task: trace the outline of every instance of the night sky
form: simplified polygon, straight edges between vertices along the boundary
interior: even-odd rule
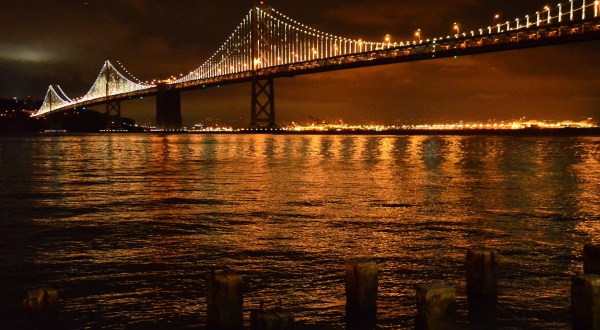
[[[341,119],[349,123],[409,123],[505,120],[523,117],[542,120],[600,118],[600,41],[577,44],[384,66],[316,74],[275,80],[277,122],[308,121],[310,117],[331,120]],[[79,97],[89,89],[105,60],[119,61],[142,81],[190,72],[204,62],[226,39],[252,6],[252,0],[201,1],[197,0],[132,0],[44,1],[18,0],[3,4],[3,21],[0,26],[0,98],[31,96],[36,99],[42,99],[49,84],[59,84],[70,97]],[[451,34],[453,22],[460,22],[462,32],[492,25],[493,15],[500,12],[503,21],[533,14],[549,3],[545,1],[487,0],[438,1],[434,0],[368,0],[304,0],[292,1],[274,0],[268,3],[287,15],[317,29],[338,35],[381,42],[386,34],[390,34],[393,42],[411,39],[420,27],[424,39]],[[182,93],[184,125],[212,120],[242,125],[249,123],[250,83],[203,90]],[[141,122],[154,122],[154,98],[122,103],[123,115]]]

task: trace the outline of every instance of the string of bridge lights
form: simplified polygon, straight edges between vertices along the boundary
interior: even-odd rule
[[[234,40],[234,45],[239,46],[239,47],[233,49],[234,51],[242,48],[243,52],[242,57],[246,58],[251,56],[248,52],[248,47],[242,47],[245,46],[250,46],[251,30],[251,26],[250,24],[252,13],[251,9],[242,21],[230,35],[226,41],[199,67],[191,72],[187,75],[175,80],[174,83],[186,82],[192,80],[204,79],[222,72],[218,70],[218,64],[223,63],[221,62],[233,54],[232,49],[230,49],[230,44]],[[227,50],[227,56],[223,55],[223,50]],[[215,59],[220,58],[220,61],[215,63]],[[247,63],[245,69],[248,70]],[[223,73],[228,74],[229,72]]]
[[[251,33],[248,26],[251,19],[251,11],[224,44],[200,67],[186,75],[171,82],[178,83],[206,79],[248,71],[253,66],[256,70],[268,67],[315,60],[325,58],[392,48],[410,46],[426,43],[434,43],[444,40],[477,35],[476,30],[460,33],[460,24],[454,23],[452,29],[455,35],[422,40],[423,33],[419,28],[415,33],[416,40],[412,40],[392,43],[390,34],[386,35],[383,42],[373,42],[346,38],[323,32],[303,24],[272,8],[265,10],[258,8],[257,18],[262,25],[270,26],[271,30],[261,32],[272,35],[271,44],[266,44],[259,39],[259,56],[255,59],[250,58],[250,43]],[[479,35],[501,33],[544,24],[550,24],[554,21],[561,22],[567,13],[562,11],[563,5],[559,4],[552,8],[546,6],[542,12],[536,12],[535,20],[529,15],[509,21],[478,29]],[[598,16],[599,5],[597,0],[586,4],[586,0],[581,0],[581,7],[575,7],[575,1],[569,0],[569,20],[573,21],[576,15],[581,11],[581,19],[585,19],[587,8],[594,7],[594,18]],[[544,10],[549,17],[542,19],[541,15]],[[244,31],[243,37],[239,37],[240,31]],[[243,42],[231,42],[239,39]],[[551,12],[558,13],[552,17]],[[243,54],[236,58],[235,54]],[[278,47],[273,49],[273,43]],[[285,42],[281,43],[282,37]]]
[[[98,98],[132,92],[155,87],[157,83],[175,84],[236,74],[253,70],[318,60],[393,48],[411,47],[425,43],[431,45],[443,40],[500,34],[506,32],[559,23],[566,21],[585,20],[588,14],[597,19],[600,9],[600,0],[569,0],[565,6],[560,3],[554,7],[547,6],[533,14],[499,23],[499,15],[494,15],[494,24],[487,27],[461,33],[461,25],[455,22],[452,27],[453,35],[423,40],[423,33],[419,28],[414,35],[417,39],[392,43],[390,34],[384,36],[384,42],[371,42],[343,37],[320,31],[301,23],[270,7],[266,8],[257,7],[255,13],[259,30],[257,58],[252,58],[252,9],[248,12],[242,21],[219,48],[200,66],[186,75],[173,76],[165,80],[142,81],[128,71],[120,61],[116,62],[120,69],[134,80],[127,79],[109,60],[105,62],[94,83],[85,95],[71,100],[57,84],[61,97],[53,87],[49,86],[42,106],[33,116],[38,116]],[[107,75],[112,82],[107,96]],[[582,6],[574,4],[578,1]]]
[[[59,96],[52,85],[51,84],[48,88],[48,89],[44,98],[44,100],[40,109],[37,113],[41,114],[51,111],[49,110],[41,112],[42,110],[46,108],[51,109],[55,106],[59,108],[69,105],[72,101],[67,101],[63,99],[63,98]]]
[[[121,71],[117,70],[117,72],[123,72],[123,71],[129,75],[129,77],[133,79],[137,84],[144,85],[150,85],[146,82],[144,82],[137,78],[136,76],[129,72],[127,68],[118,60],[116,62],[119,67],[120,67]],[[131,79],[127,79],[130,80],[131,82]]]
[[[72,99],[68,97],[64,91],[57,85],[58,89],[63,96],[59,95],[51,84],[49,87],[41,107],[36,113],[37,116],[42,115],[54,110],[72,106],[75,104],[109,96],[141,90],[153,87],[156,85],[145,84],[128,72],[121,63],[117,61],[118,65],[135,79],[137,80],[137,83],[132,81],[123,75],[108,59],[104,64],[97,76],[95,81],[90,88],[87,93],[80,97]],[[107,83],[107,78],[110,80],[111,84]]]
[[[75,100],[79,102],[87,101],[98,98],[145,89],[154,86],[142,83],[136,83],[126,78],[111,62],[106,60],[94,83],[85,95]],[[107,79],[111,80],[112,84],[108,84]],[[107,93],[107,85],[108,87],[108,96]],[[116,79],[111,79],[112,76]]]
[[[61,99],[62,98],[65,100],[63,101],[73,102],[73,100],[67,96],[65,92],[64,92],[60,86],[61,85],[56,85],[57,89],[59,90],[62,95]]]
[[[271,9],[271,13],[275,15],[267,14],[268,16],[277,21],[280,21],[287,26],[291,26],[300,32],[314,36],[327,39],[334,41],[334,45],[333,48],[337,48],[337,41],[342,42],[346,42],[355,47],[348,47],[348,49],[356,51],[357,46],[364,45],[369,45],[371,49],[365,49],[365,51],[377,50],[380,49],[389,48],[393,45],[388,40],[381,42],[364,41],[361,39],[352,39],[335,35],[325,32],[323,32],[303,24],[297,21],[274,9]],[[352,52],[344,52],[340,48],[340,52],[336,55],[345,55]],[[281,19],[273,16],[278,15]],[[337,53],[332,52],[334,57]],[[325,52],[325,53],[327,57],[327,52]]]
[[[453,31],[456,31],[453,37],[455,38],[480,35],[485,35],[486,30],[488,35],[523,29],[528,29],[533,26],[538,27],[544,25],[549,25],[555,23],[562,23],[568,14],[568,21],[574,21],[578,18],[585,20],[589,9],[593,9],[593,17],[598,17],[600,10],[600,1],[581,0],[581,6],[576,6],[576,0],[568,0],[568,6],[563,7],[562,3],[558,3],[555,7],[545,6],[541,11],[536,11],[535,15],[527,15],[500,23],[500,22],[491,25],[486,28],[481,28],[477,31],[471,30],[468,35],[465,31],[460,35],[460,24],[455,22],[453,25]],[[501,15],[497,14],[494,17],[494,21],[498,21]],[[433,41],[445,39],[442,37],[433,39]],[[453,38],[450,36],[446,36],[446,39]],[[557,13],[553,16],[552,12]],[[420,38],[420,29],[418,33]],[[427,42],[431,42],[428,38]],[[568,7],[568,9],[563,8]]]
[[[427,40],[424,42],[431,43],[440,40],[472,36],[473,37],[477,35],[481,36],[488,35],[496,34],[523,29],[528,29],[533,26],[538,27],[544,25],[549,25],[557,22],[562,24],[565,16],[569,16],[568,21],[575,21],[577,17],[575,15],[580,15],[581,20],[585,20],[588,9],[593,8],[593,17],[598,17],[600,10],[600,1],[596,0],[592,2],[586,2],[586,0],[581,0],[581,7],[575,7],[575,0],[569,0],[569,11],[563,11],[564,6],[560,3],[553,7],[546,6],[540,11],[536,11],[535,15],[529,15],[500,23],[496,23],[485,28],[481,28],[476,31],[472,30],[468,33],[464,32],[460,34],[460,24],[455,22],[453,25],[452,30],[456,32],[453,36],[449,35]],[[418,42],[412,41],[412,44],[422,44],[421,36],[422,34],[419,28],[415,34],[418,38]],[[497,13],[494,17],[495,22],[501,16]],[[407,41],[405,45],[410,45],[411,41]],[[557,14],[554,17],[552,11]],[[404,46],[404,43],[400,43],[400,46]]]
[[[248,13],[241,23],[229,37],[205,63],[187,75],[173,82],[178,83],[249,71],[251,67],[258,69],[274,66],[307,61],[329,56],[344,55],[369,49],[383,49],[385,44],[345,38],[322,32],[298,22],[273,9],[264,10],[258,7],[256,15],[259,25],[261,38],[258,40],[259,54],[258,58],[252,60],[251,47],[252,11]],[[390,42],[387,47],[392,47]]]

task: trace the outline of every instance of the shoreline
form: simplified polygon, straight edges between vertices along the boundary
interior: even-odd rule
[[[371,130],[371,131],[366,130],[362,131],[356,130],[322,131],[259,131],[227,132],[228,133],[257,134],[263,133],[268,134],[299,135],[383,135],[406,136],[463,136],[478,135],[501,136],[600,136],[600,127],[592,128],[546,128],[542,129],[538,128],[510,129],[474,129],[454,130],[450,129],[446,130],[407,129],[386,130],[380,131]],[[188,132],[191,133],[199,133],[203,134],[216,132]]]
[[[160,135],[179,134],[202,134],[206,135],[251,134],[288,135],[361,135],[384,136],[504,136],[559,137],[580,137],[587,136],[591,137],[600,136],[600,127],[594,127],[590,128],[534,128],[512,129],[442,129],[438,130],[416,129],[370,130],[329,130],[325,131],[311,130],[300,131],[271,129],[256,129],[252,130],[248,129],[241,131],[190,131],[186,130],[178,131],[159,131],[129,130],[89,132],[52,131],[48,132],[0,132],[0,136],[46,135],[96,134],[156,134]]]

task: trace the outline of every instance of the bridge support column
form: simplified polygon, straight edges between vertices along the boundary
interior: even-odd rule
[[[158,91],[156,97],[156,124],[158,129],[182,129],[181,101],[180,96],[180,91],[174,89],[170,89],[166,84],[160,84],[158,87]]]
[[[64,118],[64,114],[61,112],[57,113],[54,113],[46,116],[46,121],[45,128],[48,130],[61,130],[63,129],[62,120],[63,116]]]
[[[276,127],[275,116],[275,105],[274,82],[274,78],[269,78],[262,80],[254,78],[252,82],[252,90],[251,121],[250,128],[256,128],[263,127],[274,128]]]
[[[120,102],[108,102],[106,105],[106,110],[105,114],[106,120],[106,129],[121,129],[122,127],[121,113]]]

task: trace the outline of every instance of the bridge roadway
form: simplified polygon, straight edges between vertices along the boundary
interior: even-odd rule
[[[176,100],[176,105],[166,112],[177,112],[180,119],[179,91],[207,88],[238,83],[250,82],[254,79],[268,79],[364,67],[436,59],[449,57],[471,55],[580,42],[600,39],[600,19],[596,17],[585,21],[558,23],[540,26],[533,24],[528,28],[515,29],[492,34],[479,34],[478,32],[459,37],[388,48],[307,61],[259,69],[254,72],[255,78],[251,70],[237,73],[179,83],[163,84],[146,89],[99,98],[69,105],[69,107],[54,109],[53,113],[76,108],[85,107],[149,96],[154,96],[169,92],[171,96],[166,100]],[[157,102],[157,113],[161,106]]]

